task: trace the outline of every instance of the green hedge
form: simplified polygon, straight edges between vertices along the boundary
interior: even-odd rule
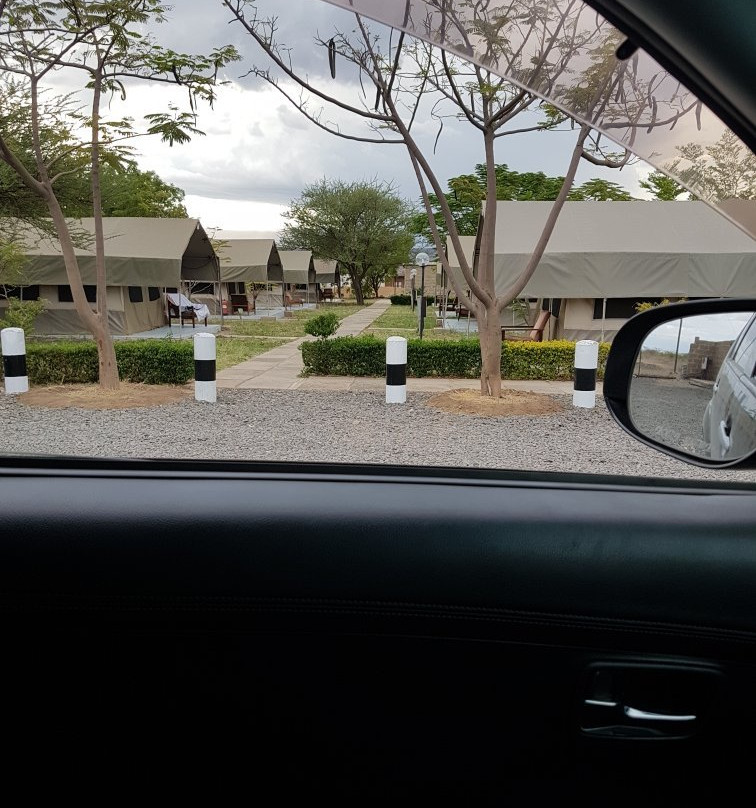
[[[141,340],[137,341],[116,341],[115,348],[119,374],[122,380],[137,383],[160,384],[184,384],[194,377],[193,345],[191,341],[165,340]],[[27,345],[27,370],[31,384],[42,385],[77,383],[94,383],[98,381],[98,362],[96,345],[93,341],[70,342],[32,342]]]
[[[303,343],[301,347],[306,373],[320,375],[384,376],[385,372],[385,341],[372,337],[339,337],[329,340]],[[478,339],[442,340],[413,340],[408,341],[407,375],[413,377],[478,378],[481,370],[480,346]],[[502,377],[509,379],[571,380],[572,376],[575,343],[567,341],[545,342],[505,342],[502,347]],[[599,364],[598,377],[602,379],[609,348],[608,343],[599,346]]]
[[[408,306],[411,305],[411,296],[407,294],[390,295],[390,300],[392,305],[404,305]],[[435,296],[427,295],[425,297],[427,305],[431,305],[435,304]]]

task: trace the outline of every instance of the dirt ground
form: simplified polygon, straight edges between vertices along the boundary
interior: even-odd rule
[[[192,396],[191,386],[156,385],[136,384],[122,382],[117,390],[103,390],[97,385],[66,385],[43,387],[37,387],[17,397],[19,401],[27,406],[53,408],[112,409],[121,409],[158,406],[177,402]]]
[[[430,398],[425,405],[450,413],[493,417],[518,416],[545,416],[560,412],[565,408],[556,400],[548,395],[531,392],[505,390],[499,399],[481,396],[477,390],[462,389],[444,392]]]

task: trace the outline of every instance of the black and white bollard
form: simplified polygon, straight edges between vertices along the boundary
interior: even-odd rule
[[[591,340],[581,340],[576,343],[575,350],[573,406],[588,408],[594,408],[596,399],[596,376],[598,364],[598,342]]]
[[[386,344],[386,403],[406,403],[406,376],[407,354],[407,342],[406,338],[393,336],[387,339]]]
[[[22,328],[10,327],[0,330],[0,340],[2,351],[4,375],[5,379],[4,386],[6,394],[17,394],[27,392],[29,387],[26,363],[25,334]]]
[[[215,403],[217,399],[216,372],[216,339],[214,334],[206,333],[199,333],[194,336],[195,394],[195,400]]]

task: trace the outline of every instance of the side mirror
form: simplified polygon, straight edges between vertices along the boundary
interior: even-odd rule
[[[756,467],[756,299],[713,299],[660,306],[636,315],[623,326],[613,341],[606,367],[603,390],[605,403],[619,425],[640,441],[669,455],[703,467]]]

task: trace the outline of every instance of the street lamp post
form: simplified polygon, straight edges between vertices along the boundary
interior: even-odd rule
[[[411,289],[411,311],[414,311],[415,305],[415,280],[417,272],[416,268],[413,267],[410,271]]]
[[[426,310],[424,290],[425,267],[426,267],[430,260],[429,256],[426,253],[422,252],[417,254],[416,259],[416,263],[420,265],[421,269],[420,307],[419,332],[419,338],[422,339],[424,328],[424,322]]]

